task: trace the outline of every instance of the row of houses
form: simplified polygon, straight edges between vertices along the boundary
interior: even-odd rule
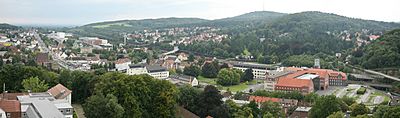
[[[71,105],[72,91],[60,84],[59,84],[49,89],[47,92],[37,93],[5,93],[7,92],[1,94],[0,105],[0,118],[73,118],[73,108]]]

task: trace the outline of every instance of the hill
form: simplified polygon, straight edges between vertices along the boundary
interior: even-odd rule
[[[362,62],[363,67],[371,69],[378,68],[396,67],[400,67],[400,29],[396,29],[385,34],[381,37],[376,40],[372,41],[372,43],[371,44],[366,46],[364,50],[364,54],[362,57],[363,64]]]
[[[268,11],[254,11],[256,12],[252,12],[236,16],[232,17],[224,18],[211,21],[210,22],[209,24],[212,25],[224,28],[231,28],[239,26],[244,26],[248,25],[253,26],[259,24],[263,24],[268,23],[277,19],[288,14],[283,13],[274,12]]]
[[[127,32],[132,32],[136,30],[153,29],[172,27],[189,25],[190,24],[194,24],[198,23],[207,22],[208,20],[201,19],[197,18],[162,18],[158,19],[154,19],[132,20],[126,20],[114,21],[106,22],[94,23],[82,26],[69,29],[65,29],[69,32],[71,32],[78,35],[85,36],[95,36],[110,39],[121,38],[121,37],[120,33]]]
[[[22,28],[17,26],[16,26],[4,23],[0,23],[0,29],[17,29]]]

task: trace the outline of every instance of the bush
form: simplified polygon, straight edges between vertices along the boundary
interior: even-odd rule
[[[357,90],[357,94],[364,94],[366,92],[366,88],[364,87],[362,87]]]

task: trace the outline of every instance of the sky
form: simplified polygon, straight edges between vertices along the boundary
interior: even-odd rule
[[[272,11],[286,13],[294,13],[306,11],[318,11],[336,14],[354,18],[358,18],[370,20],[393,22],[400,22],[400,0],[0,0],[0,23],[7,23],[17,25],[42,25],[77,26],[102,21],[146,19],[151,18],[180,17],[191,17],[207,19],[217,19],[235,16],[254,11]]]

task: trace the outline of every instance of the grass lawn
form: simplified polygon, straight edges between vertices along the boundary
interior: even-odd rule
[[[240,83],[239,85],[227,86],[222,86],[223,90],[228,90],[228,89],[233,92],[236,92],[244,90],[249,87],[248,86],[246,83]]]
[[[389,102],[390,101],[390,97],[383,93],[379,91],[375,91],[371,96],[380,96],[384,97],[384,101],[382,102]]]
[[[202,76],[198,76],[197,79],[199,82],[204,83],[211,84],[212,85],[216,85],[216,80],[215,82],[216,78],[206,78]]]

